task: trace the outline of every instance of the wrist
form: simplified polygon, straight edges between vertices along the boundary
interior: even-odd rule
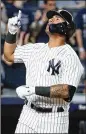
[[[6,36],[5,42],[6,40],[6,42],[11,44],[16,43],[16,32],[15,34],[11,34],[9,31]]]
[[[50,87],[35,87],[35,91],[36,95],[45,96],[46,97],[50,97]]]
[[[85,51],[83,47],[79,47],[79,52],[84,52]]]
[[[43,25],[44,23],[43,19],[42,21],[41,19],[39,22],[40,25]]]

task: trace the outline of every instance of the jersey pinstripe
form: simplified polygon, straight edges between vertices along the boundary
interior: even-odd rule
[[[22,46],[17,47],[14,54],[14,62],[24,62],[24,63],[26,67],[26,85],[29,86],[50,86],[56,84],[67,84],[72,85],[76,87],[78,86],[80,79],[81,76],[83,71],[83,68],[78,57],[72,48],[67,44],[66,45],[57,47],[51,48],[48,47],[48,44],[41,43],[38,43],[34,44],[29,44]],[[60,61],[61,61],[61,65],[59,69],[59,73],[58,76],[55,72],[55,75],[51,75],[52,71],[52,68],[50,68],[50,72],[47,71],[47,70],[49,66],[49,61],[53,61],[51,60],[54,59],[54,66]]]
[[[14,54],[14,62],[24,62],[24,63],[26,67],[26,85],[27,87],[34,86],[50,86],[58,84],[65,84],[72,85],[76,87],[78,86],[81,76],[83,72],[83,68],[78,57],[72,48],[67,44],[66,44],[63,46],[56,47],[52,48],[49,48],[48,43],[46,44],[42,43],[39,43],[35,44],[29,44],[22,46],[17,47]],[[63,99],[56,99],[38,96],[35,96],[32,100],[33,102],[34,100],[36,104],[44,105],[46,106],[58,104],[63,105],[64,105],[65,108],[67,104],[68,105]],[[50,65],[50,63],[53,64],[54,68],[58,69],[58,73],[54,71],[52,71],[52,69]],[[54,73],[52,76],[52,72]],[[59,69],[58,67],[59,65]]]
[[[72,85],[76,87],[78,86],[81,76],[83,72],[83,68],[78,57],[72,48],[67,44],[66,44],[63,46],[56,47],[52,48],[49,48],[48,43],[47,44],[43,43],[37,43],[35,44],[29,44],[22,46],[18,46],[15,51],[14,54],[14,62],[18,62],[19,63],[23,62],[25,64],[26,68],[26,85],[27,87],[32,86],[50,86],[58,84],[65,84]],[[68,133],[68,126],[69,122],[68,119],[68,115],[69,103],[60,98],[56,99],[57,98],[52,98],[37,96],[38,95],[33,95],[28,98],[28,102],[27,107],[25,104],[24,106],[19,119],[15,133],[21,133],[25,132],[30,133]],[[53,108],[53,112],[49,113],[37,113],[35,110],[31,109],[30,104],[32,102],[33,102],[37,105],[39,105],[45,107],[51,107]],[[56,110],[58,106],[62,106],[64,108],[64,112],[57,113]]]

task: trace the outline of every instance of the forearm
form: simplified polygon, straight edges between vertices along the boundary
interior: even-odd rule
[[[84,47],[83,46],[82,33],[82,31],[78,29],[77,31],[76,29],[76,38],[79,49],[80,48]]]
[[[25,36],[24,40],[24,44],[28,44],[29,40],[29,38],[30,34],[28,32]]]
[[[4,53],[2,56],[2,61],[6,64],[10,66],[14,63],[11,62],[8,62],[4,56]]]
[[[11,35],[10,33],[7,34],[10,34],[10,35],[11,36],[7,35],[4,45],[4,55],[6,60],[10,62],[13,62],[13,54],[17,45],[16,44],[16,35]]]
[[[5,59],[9,62],[14,62],[14,52],[17,45],[16,44],[16,37],[19,29],[21,25],[20,21],[21,15],[21,11],[19,10],[18,16],[13,17],[8,20],[8,32],[6,36],[4,47],[4,53]]]
[[[59,85],[55,85],[50,87],[35,87],[35,93],[38,95],[52,98],[61,98],[67,101],[71,101],[76,89],[75,87],[70,85],[64,84],[57,84]]]
[[[68,90],[68,85],[64,84],[65,85],[61,84],[56,85],[52,86],[50,88],[50,97],[53,98],[68,98],[69,96],[68,92],[69,88]]]
[[[50,87],[36,87],[36,94],[37,94],[44,96],[54,98],[68,98],[68,85],[64,84],[57,84],[59,85],[55,85]]]

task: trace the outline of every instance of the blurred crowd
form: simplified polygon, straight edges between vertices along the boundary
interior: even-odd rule
[[[18,45],[22,45],[26,44],[30,42],[32,43],[39,42],[48,42],[48,37],[45,31],[45,28],[47,24],[46,12],[54,9],[56,10],[61,9],[66,9],[70,11],[74,17],[74,19],[76,26],[76,31],[72,37],[68,40],[68,42],[71,46],[75,50],[81,61],[85,69],[85,72],[82,79],[82,83],[85,85],[84,88],[85,90],[83,91],[86,92],[86,86],[86,2],[84,1],[70,0],[72,1],[65,1],[47,0],[38,0],[40,1],[34,0],[26,0],[22,1],[18,0],[2,0],[1,3],[1,52],[2,56],[1,67],[1,84],[2,89],[3,87],[12,85],[12,80],[15,81],[16,81],[13,86],[15,88],[17,84],[17,86],[22,85],[21,81],[25,81],[25,78],[21,76],[20,78],[19,76],[19,84],[15,77],[16,77],[15,75],[12,79],[13,68],[15,70],[16,68],[16,73],[15,71],[13,72],[17,74],[17,68],[22,68],[22,66],[15,64],[12,65],[4,59],[3,50],[5,38],[7,31],[7,25],[8,19],[12,17],[17,15],[19,10],[23,11],[22,12],[21,25],[21,27],[18,33],[17,39],[17,43]],[[9,79],[12,78],[11,80]]]

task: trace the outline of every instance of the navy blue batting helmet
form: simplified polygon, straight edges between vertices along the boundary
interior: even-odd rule
[[[74,23],[72,14],[66,10],[62,10],[64,9],[60,10],[57,10],[59,11],[53,10],[51,10],[47,12],[47,18],[49,19],[53,17],[55,15],[57,15],[63,18],[64,20],[64,22],[56,24],[50,24],[49,27],[49,31],[52,33],[58,33],[62,35],[67,35],[65,36],[71,37],[75,31],[75,24]]]

